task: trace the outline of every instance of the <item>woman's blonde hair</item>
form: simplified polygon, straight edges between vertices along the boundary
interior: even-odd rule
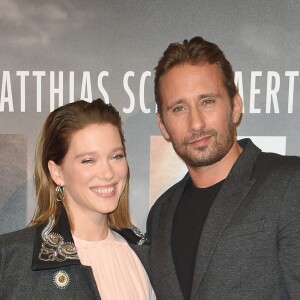
[[[125,151],[124,137],[122,129],[121,117],[118,112],[111,104],[106,104],[101,98],[90,102],[82,100],[67,104],[56,109],[47,117],[36,144],[35,156],[34,177],[37,204],[34,216],[29,225],[45,223],[52,214],[57,218],[62,208],[62,204],[56,200],[56,195],[55,193],[56,185],[52,179],[48,167],[48,161],[51,160],[57,164],[61,164],[68,150],[71,139],[74,134],[87,126],[95,123],[99,124],[110,123],[118,128],[123,146]],[[128,195],[129,191],[129,174],[126,184],[119,201],[117,209],[108,215],[108,227],[116,229],[132,227],[129,211]]]

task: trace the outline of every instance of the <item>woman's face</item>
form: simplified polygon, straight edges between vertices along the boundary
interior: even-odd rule
[[[55,165],[57,169],[58,179],[54,180],[57,184],[64,185],[65,191],[65,199],[68,209],[76,223],[76,218],[87,217],[92,220],[97,220],[99,216],[106,218],[107,214],[116,209],[127,180],[128,168],[124,150],[118,128],[111,124],[107,123],[105,124],[92,124],[77,132],[72,136],[68,151],[60,166]]]

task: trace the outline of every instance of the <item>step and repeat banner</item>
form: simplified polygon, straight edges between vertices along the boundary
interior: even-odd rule
[[[144,231],[148,211],[159,195],[175,182],[184,176],[186,169],[169,144],[162,139],[155,119],[156,109],[153,90],[154,67],[169,43],[191,38],[198,35],[219,45],[233,66],[238,87],[244,102],[244,115],[238,130],[239,137],[251,137],[261,149],[288,155],[300,155],[300,5],[299,1],[264,0],[242,1],[193,0],[187,1],[105,0],[55,0],[49,1],[27,0],[0,0],[0,143],[0,234],[26,227],[33,214],[35,203],[32,178],[33,168],[33,155],[37,136],[47,115],[58,106],[80,99],[92,100],[100,97],[115,106],[121,112],[131,175],[130,190],[130,206],[134,223]]]

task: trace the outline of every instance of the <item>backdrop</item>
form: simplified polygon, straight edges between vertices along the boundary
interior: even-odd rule
[[[156,110],[153,91],[154,67],[169,43],[198,35],[218,44],[231,62],[236,73],[236,81],[244,101],[244,116],[238,131],[238,136],[252,136],[261,149],[297,156],[300,152],[299,116],[300,112],[300,82],[299,78],[300,60],[300,2],[292,0],[235,0],[190,0],[154,1],[139,0],[86,1],[80,0],[0,0],[0,34],[1,38],[0,75],[0,233],[18,229],[27,225],[32,216],[35,203],[32,181],[33,152],[38,133],[46,117],[54,108],[77,99],[94,99],[100,97],[114,105],[122,114],[129,164],[131,169],[130,204],[134,222],[144,231],[146,219],[149,209],[159,194],[184,175],[186,169],[172,151],[172,147],[161,139],[155,117]]]

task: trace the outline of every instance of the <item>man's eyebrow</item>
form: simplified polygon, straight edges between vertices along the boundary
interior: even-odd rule
[[[167,106],[167,110],[168,110],[175,106],[179,104],[185,103],[187,101],[183,98],[182,98],[180,99],[179,99],[173,102]]]
[[[205,93],[207,94],[202,94],[198,96],[198,99],[202,99],[211,97],[216,98],[222,97],[221,96],[221,95],[217,93]]]

